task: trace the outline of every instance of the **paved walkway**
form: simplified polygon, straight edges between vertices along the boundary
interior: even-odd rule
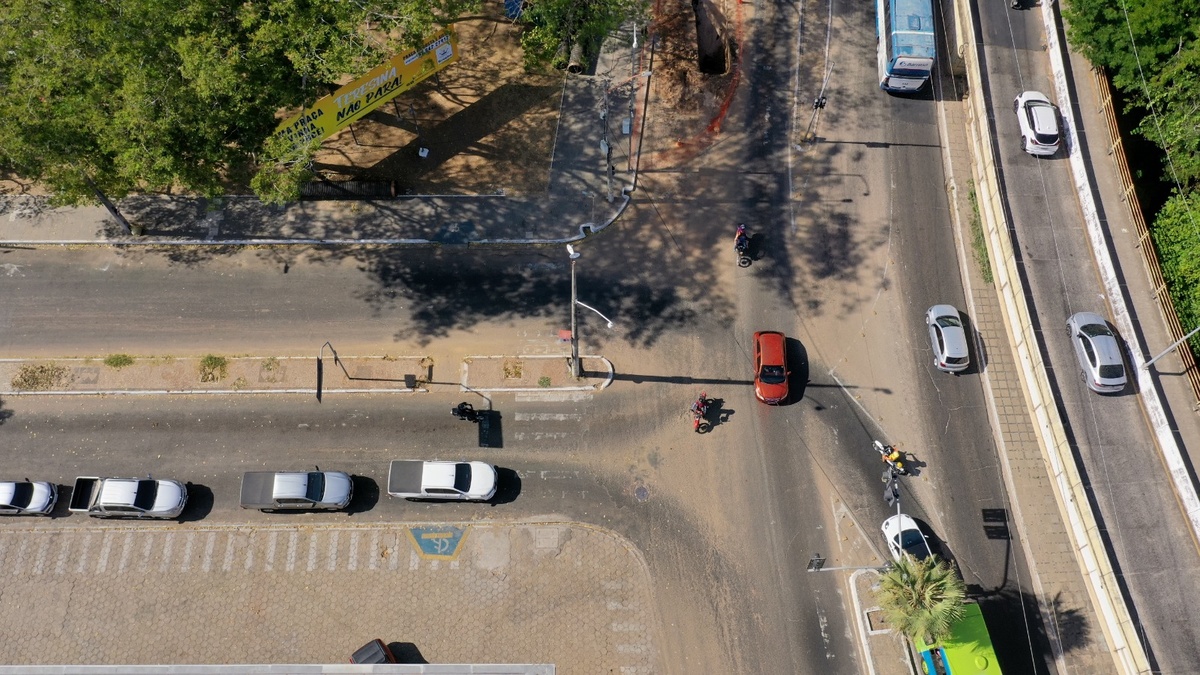
[[[344,663],[355,649],[376,636],[392,644],[407,663],[553,663],[560,674],[649,673],[660,670],[652,637],[657,627],[650,576],[642,556],[624,539],[608,531],[576,523],[470,523],[276,526],[91,525],[76,528],[49,522],[38,527],[0,530],[0,566],[5,575],[0,597],[10,619],[0,624],[0,662],[16,666],[51,661],[61,664],[266,663]]]

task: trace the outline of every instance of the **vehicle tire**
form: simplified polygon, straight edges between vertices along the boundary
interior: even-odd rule
[[[1027,153],[1028,153],[1028,139],[1022,136],[1021,145],[1022,150]]]
[[[1018,114],[1019,110],[1019,97],[1015,98],[1014,97],[1013,106],[1013,110],[1014,114]]]
[[[708,433],[712,427],[710,423],[706,421],[701,421],[696,427],[696,432],[702,434]]]
[[[739,256],[738,265],[741,268],[745,268],[750,266],[752,262],[751,257],[743,255]]]

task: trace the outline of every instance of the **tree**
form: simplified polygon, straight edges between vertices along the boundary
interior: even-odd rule
[[[1161,264],[1163,274],[1179,320],[1185,333],[1200,325],[1200,194],[1194,188],[1184,193],[1176,193],[1166,202],[1155,218],[1151,233]],[[1200,334],[1188,341],[1195,353],[1200,353]]]
[[[949,637],[952,626],[964,616],[962,605],[966,595],[966,586],[951,563],[934,556],[921,561],[905,554],[886,572],[881,575],[877,597],[889,625],[893,626],[912,639],[922,638],[929,644]]]
[[[278,122],[275,112],[308,103],[331,90],[343,75],[362,73],[459,14],[479,4],[479,0],[183,0],[168,3],[161,0],[8,0],[0,5],[0,168],[46,183],[59,203],[93,202],[97,190],[117,199],[133,191],[187,190],[206,195],[220,194],[229,181],[242,181]],[[297,169],[289,164],[283,174],[293,180]]]
[[[602,39],[626,21],[643,18],[647,12],[647,0],[526,0],[522,20],[528,25],[521,39],[526,63],[531,66],[551,64],[562,65],[554,62],[560,52],[578,43],[588,58],[594,57]]]
[[[1177,181],[1184,186],[1195,185],[1200,179],[1200,120],[1195,113],[1200,107],[1200,40],[1194,40],[1172,56],[1146,84],[1144,105],[1150,113],[1145,116],[1135,131],[1163,149],[1166,154],[1164,161],[1167,180]]]
[[[1140,79],[1153,77],[1167,60],[1184,45],[1195,40],[1200,29],[1200,0],[1174,0],[1166,4],[1160,0],[1066,0],[1062,12],[1067,24],[1067,33],[1072,45],[1077,46],[1093,64],[1105,66],[1112,71],[1114,84],[1126,92],[1140,89]]]

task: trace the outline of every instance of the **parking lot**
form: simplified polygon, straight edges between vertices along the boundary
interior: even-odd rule
[[[0,599],[8,617],[0,628],[0,661],[11,664],[276,663],[344,663],[354,649],[373,637],[399,645],[411,663],[556,663],[559,673],[646,672],[658,670],[652,633],[656,624],[649,576],[641,557],[622,538],[591,526],[552,523],[488,524],[460,523],[429,525],[154,526],[29,527],[0,530]]]

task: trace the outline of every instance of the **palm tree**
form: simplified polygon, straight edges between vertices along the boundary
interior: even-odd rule
[[[963,603],[966,593],[965,584],[952,564],[935,556],[920,561],[905,554],[894,565],[881,575],[877,597],[888,624],[896,628],[913,640],[920,638],[931,644],[949,637],[952,626],[963,617]]]

